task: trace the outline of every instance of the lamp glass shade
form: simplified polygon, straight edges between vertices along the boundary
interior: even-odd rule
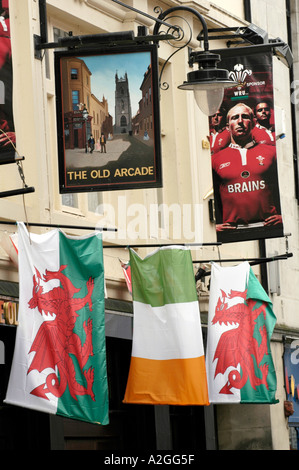
[[[224,88],[222,87],[212,88],[214,87],[206,87],[202,88],[201,86],[195,86],[193,90],[195,99],[198,106],[205,115],[210,116],[215,114],[219,108],[223,100],[224,94]]]
[[[216,64],[220,59],[219,55],[206,51],[207,52],[193,53],[194,62],[199,64],[199,69],[189,72],[187,76],[187,81],[184,81],[182,85],[178,86],[179,89],[188,90],[193,90],[197,104],[204,113],[209,116],[215,114],[219,108],[223,100],[224,94],[224,89],[234,87],[238,83],[229,79],[229,72],[224,69],[217,69]]]

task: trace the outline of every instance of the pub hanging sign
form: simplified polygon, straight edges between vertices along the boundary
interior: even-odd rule
[[[91,50],[61,51],[55,53],[58,147],[60,193],[68,193],[145,188],[162,186],[160,143],[160,124],[157,45],[122,46],[100,51]]]

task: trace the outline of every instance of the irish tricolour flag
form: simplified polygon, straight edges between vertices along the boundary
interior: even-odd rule
[[[276,376],[270,348],[270,341],[276,321],[271,302],[268,296],[260,284],[248,262],[244,262],[236,266],[230,267],[222,267],[212,263],[208,323],[208,335],[206,360],[210,403],[276,403],[275,395],[276,389]]]
[[[95,233],[80,237],[69,237],[59,229],[50,231],[41,235],[29,233],[22,222],[18,226],[19,272],[19,325],[17,329],[15,349],[9,383],[5,402],[11,404],[94,423],[108,424],[108,400],[105,341],[103,253],[101,235]]]
[[[130,253],[130,261],[132,278],[134,319],[133,320],[133,339],[131,361],[124,402],[131,403],[184,405],[205,405],[209,404],[207,389],[207,384],[200,315],[191,256],[189,249],[174,246],[159,249],[146,257],[142,260],[132,249]]]

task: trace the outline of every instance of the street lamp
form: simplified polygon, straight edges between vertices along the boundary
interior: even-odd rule
[[[87,109],[85,105],[84,104],[84,109],[82,111],[82,115],[85,122],[85,128],[86,132],[85,139],[86,139],[85,146],[85,153],[87,153],[88,149],[88,131],[87,126],[89,114]]]
[[[160,13],[154,29],[154,34],[158,34],[159,29],[162,21],[170,14],[177,11],[186,11],[195,15],[201,23],[203,28],[204,51],[195,52],[191,52],[188,65],[193,66],[194,62],[198,64],[198,69],[187,74],[187,80],[177,88],[185,90],[193,90],[196,102],[205,115],[213,115],[219,108],[223,99],[225,88],[230,88],[238,84],[229,78],[229,72],[224,69],[218,69],[216,64],[221,60],[220,56],[209,51],[208,31],[206,22],[200,13],[191,7],[183,6],[177,6]]]
[[[238,84],[237,83],[228,78],[228,71],[224,69],[218,69],[216,63],[221,60],[220,55],[208,52],[191,52],[189,64],[198,63],[199,69],[188,73],[187,78],[178,88],[185,90],[193,90],[195,99],[198,106],[204,114],[210,116],[216,113],[220,106],[223,100],[225,88],[230,88]]]

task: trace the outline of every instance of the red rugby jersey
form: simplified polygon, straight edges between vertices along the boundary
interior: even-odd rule
[[[213,155],[226,147],[230,144],[231,140],[230,132],[225,128],[219,132],[213,133],[210,134],[210,142],[211,154]]]
[[[271,215],[279,213],[276,208],[273,201],[273,191],[271,186],[277,187],[276,164],[276,150],[273,146],[262,144],[258,144],[251,148],[247,149],[231,144],[230,146],[214,155],[212,164],[214,172],[214,184],[216,188],[219,187],[219,193],[222,205],[223,217],[223,223],[230,223],[234,225],[252,223],[262,221]]]
[[[10,29],[10,22],[9,18],[5,18],[1,16],[0,17],[0,68],[2,68],[7,60],[11,60],[11,50]]]
[[[258,124],[256,124],[252,131],[252,136],[255,142],[260,143],[272,145],[275,145],[276,141],[275,134],[275,132],[267,129],[267,128],[262,126]]]

